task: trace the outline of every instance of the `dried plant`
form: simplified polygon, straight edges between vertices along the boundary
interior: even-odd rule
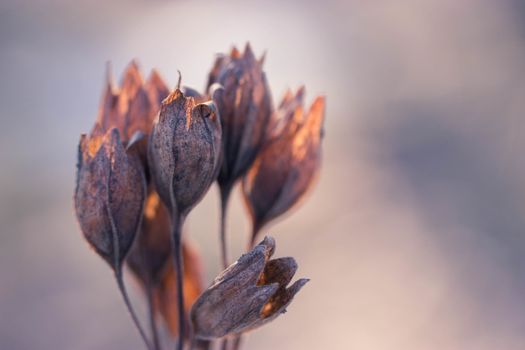
[[[266,237],[262,242],[219,275],[208,289],[198,298],[193,307],[191,313],[195,336],[199,338],[210,339],[220,338],[239,334],[258,327],[274,319],[282,313],[292,300],[294,296],[309,280],[301,279],[288,288],[287,287],[297,269],[297,264],[293,258],[284,258],[269,260],[275,249],[275,241],[270,237]]]
[[[321,144],[325,105],[324,97],[316,98],[307,113],[303,111],[304,87],[294,95],[288,90],[277,109],[273,109],[270,90],[262,67],[264,58],[256,59],[248,43],[242,55],[235,47],[228,55],[219,55],[210,73],[205,95],[190,87],[181,87],[181,76],[175,90],[170,93],[159,73],[155,71],[144,81],[137,63],[133,61],[126,68],[120,85],[116,88],[108,65],[106,83],[97,119],[91,133],[80,138],[74,203],[78,222],[86,240],[113,269],[119,289],[132,318],[149,350],[159,350],[163,347],[158,328],[163,324],[176,341],[176,348],[208,349],[220,340],[223,349],[239,349],[241,335],[267,323],[283,313],[295,295],[308,280],[300,279],[288,287],[297,269],[294,258],[270,259],[276,249],[273,238],[268,237],[253,247],[261,228],[293,207],[311,187],[320,167]],[[195,246],[182,236],[184,220],[205,195],[214,181],[218,183],[221,195],[221,222],[219,227],[223,271],[207,290],[203,288],[201,259]],[[241,178],[244,198],[253,223],[248,252],[228,267],[226,232],[227,204],[233,187]],[[123,276],[123,264],[128,266],[144,292],[149,310],[150,335],[144,330],[127,294]]]
[[[243,194],[252,219],[253,226],[251,240],[251,246],[255,242],[257,235],[263,226],[272,220],[282,215],[298,202],[311,187],[319,169],[321,157],[321,142],[325,103],[324,97],[317,97],[306,114],[303,110],[303,104],[304,88],[300,88],[295,96],[288,90],[276,113],[272,124],[272,128],[264,147],[258,154],[253,165],[243,179]]]
[[[229,55],[222,55],[218,56],[210,73],[207,86],[208,90],[216,83],[221,84],[224,88],[217,98],[217,103],[221,117],[223,131],[222,154],[222,164],[217,179],[220,188],[221,200],[221,240],[223,267],[228,266],[225,223],[228,201],[231,191],[237,180],[241,178],[249,169],[262,146],[265,139],[266,129],[273,110],[270,90],[267,83],[265,74],[262,69],[263,59],[256,59],[248,43],[242,55],[234,46]]]

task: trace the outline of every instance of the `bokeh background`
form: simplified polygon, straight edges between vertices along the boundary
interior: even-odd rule
[[[142,344],[130,321],[106,264],[87,248],[75,220],[72,204],[78,136],[92,127],[102,90],[105,62],[111,60],[117,75],[133,57],[138,59],[145,74],[155,66],[173,87],[180,68],[184,84],[202,89],[215,54],[250,40],[257,55],[267,51],[265,67],[276,102],[287,88],[306,84],[308,104],[317,93],[328,97],[323,169],[317,186],[301,207],[266,231],[278,239],[277,256],[295,256],[300,266],[297,276],[312,278],[283,317],[246,337],[246,349],[364,349],[517,350],[525,347],[525,118],[525,7],[521,0],[289,1],[52,1],[1,0],[0,11],[0,348],[8,350],[47,349],[142,349]],[[215,185],[189,218],[186,235],[199,244],[206,266],[207,284],[218,271],[218,197]],[[238,190],[229,214],[232,255],[239,255],[244,248],[249,226]],[[140,295],[128,280],[140,312],[145,311]]]

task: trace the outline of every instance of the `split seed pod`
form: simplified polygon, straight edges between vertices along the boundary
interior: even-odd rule
[[[208,90],[217,82],[225,88],[218,96],[217,103],[221,118],[223,133],[223,143],[222,164],[218,177],[218,182],[222,191],[229,192],[235,181],[243,175],[251,165],[264,140],[265,133],[272,111],[271,93],[267,83],[265,74],[262,69],[262,60],[257,60],[254,55],[248,43],[242,56],[237,49],[233,48],[230,55],[222,55],[217,58],[209,75]]]
[[[275,241],[267,236],[262,242],[219,275],[208,289],[204,291],[195,303],[191,311],[191,319],[195,336],[202,339],[211,339],[237,335],[261,326],[271,321],[286,311],[286,307],[290,304],[297,292],[307,283],[309,279],[300,279],[287,288],[296,271],[297,265],[294,259],[289,257],[269,260],[275,249]]]
[[[303,110],[303,99],[304,91],[302,87],[294,97],[289,91],[285,96],[276,114],[267,143],[258,155],[253,165],[243,179],[243,195],[252,218],[253,227],[252,242],[256,239],[256,235],[265,224],[283,214],[296,204],[311,187],[320,167],[322,131],[325,109],[325,97],[317,97],[305,116]]]
[[[158,192],[161,198],[171,211],[175,209],[182,215],[186,215],[202,198],[213,182],[219,162],[220,152],[221,132],[220,119],[214,102],[210,101],[196,105],[192,97],[186,98],[178,88],[162,102],[158,118],[155,120],[149,142],[148,155],[150,170]]]
[[[121,83],[119,87],[114,87],[113,79],[108,63],[106,85],[99,110],[97,121],[91,135],[103,134],[111,128],[115,127],[119,129],[121,137],[124,143],[128,142],[136,132],[140,132],[146,135],[150,132],[153,121],[158,111],[161,101],[167,96],[169,92],[164,82],[157,71],[153,70],[146,82],[144,80],[136,62],[132,61],[125,70]]]
[[[146,189],[144,173],[141,163],[136,155],[128,152],[120,140],[119,131],[113,128],[102,137],[90,137],[82,135],[80,141],[78,157],[76,190],[74,199],[77,218],[84,236],[99,255],[103,258],[117,271],[121,268],[122,262],[129,251],[140,225]]]

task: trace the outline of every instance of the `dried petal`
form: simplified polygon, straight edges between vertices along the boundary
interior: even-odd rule
[[[112,129],[103,137],[96,137],[90,138],[85,135],[81,136],[79,148],[79,157],[75,198],[75,209],[81,229],[85,237],[93,247],[114,269],[118,269],[130,249],[140,224],[145,194],[145,180],[143,170],[139,160],[133,155],[128,154],[120,140],[118,129]]]
[[[176,205],[177,212],[185,214],[201,200],[213,181],[218,165],[220,153],[221,132],[220,121],[215,105],[212,101],[196,105],[192,97],[186,98],[180,89],[177,89],[163,101],[158,117],[155,121],[150,139],[148,158],[153,178],[158,192],[163,201],[170,209],[174,209],[171,205]],[[173,198],[175,203],[171,203]]]
[[[195,335],[199,338],[210,339],[240,334],[268,323],[284,312],[294,296],[308,280],[300,279],[290,287],[287,287],[297,268],[294,258],[285,258],[269,260],[275,249],[275,241],[267,236],[262,242],[219,275],[214,282],[196,301],[191,311],[191,318]]]
[[[215,83],[219,83],[224,87],[224,91],[218,95],[217,104],[221,117],[223,132],[223,158],[218,180],[221,187],[230,189],[238,178],[242,177],[251,165],[264,140],[265,131],[273,109],[270,91],[262,67],[262,63],[256,59],[248,43],[242,56],[237,49],[233,48],[230,56],[222,55],[217,58],[209,75],[207,90]]]
[[[243,179],[243,192],[246,204],[250,212],[254,227],[252,240],[256,239],[257,232],[266,224],[284,213],[296,204],[311,187],[318,172],[321,158],[321,149],[322,127],[324,117],[325,101],[324,97],[317,97],[305,118],[303,114],[302,101],[303,89],[300,89],[294,99],[286,94],[277,114],[279,118],[274,124],[272,138],[259,154],[252,167]]]

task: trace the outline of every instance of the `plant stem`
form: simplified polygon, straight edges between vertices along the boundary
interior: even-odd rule
[[[186,332],[186,324],[184,305],[183,276],[183,261],[181,240],[182,226],[184,218],[183,215],[175,214],[172,221],[172,246],[175,266],[176,278],[177,294],[178,316],[179,335],[176,347],[176,350],[183,350],[184,344],[184,339]]]
[[[228,348],[229,341],[228,338],[223,338],[221,341],[221,350],[227,350]]]
[[[239,349],[243,339],[241,335],[237,335],[233,340],[233,345],[232,350],[237,350]]]
[[[155,350],[159,350],[161,349],[159,339],[158,329],[156,320],[154,307],[153,302],[152,288],[150,284],[148,284],[146,294],[147,292],[147,298],[149,318],[151,330],[151,332],[153,340],[153,346]]]
[[[115,268],[115,277],[118,287],[123,298],[124,302],[131,317],[145,344],[148,349],[153,350],[148,340],[144,330],[141,325],[135,312],[132,306],[127,293],[123,279],[122,270],[120,266]]]
[[[222,265],[225,270],[229,265],[228,258],[228,251],[226,235],[226,230],[227,210],[230,196],[232,188],[232,184],[227,184],[225,185],[220,185],[221,206],[220,231],[221,255]]]
[[[106,184],[107,199],[106,206],[107,214],[110,222],[112,235],[113,255],[113,267],[117,284],[127,309],[148,350],[153,350],[145,333],[132,306],[124,283],[122,269],[122,260],[120,249],[118,230],[112,213],[110,204],[111,202],[111,192],[109,189],[109,180]],[[111,178],[111,167],[109,170],[110,174],[109,178]]]

